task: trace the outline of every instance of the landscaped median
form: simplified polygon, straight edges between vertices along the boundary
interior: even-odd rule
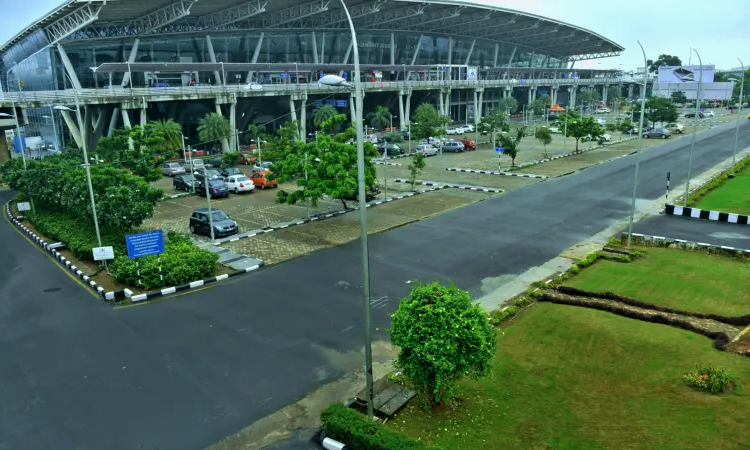
[[[750,263],[744,258],[665,248],[636,247],[632,252],[612,244],[579,262],[566,273],[547,282],[538,283],[511,304],[490,314],[491,321],[499,327],[490,376],[459,380],[452,401],[425,409],[424,399],[415,399],[383,425],[368,424],[362,415],[338,405],[323,414],[324,429],[334,438],[355,439],[375,449],[397,448],[380,443],[396,442],[404,448],[458,449],[491,448],[743,448],[750,439],[750,401],[744,391],[750,376],[750,363],[740,355],[750,350],[747,328],[750,323]]]
[[[62,211],[58,211],[48,208],[37,207],[35,212],[25,211],[22,218],[16,208],[8,204],[5,212],[11,221],[108,302],[129,301],[141,301],[200,286],[257,269],[261,264],[244,270],[234,271],[218,263],[220,255],[198,247],[187,237],[174,233],[167,233],[162,254],[130,260],[126,248],[126,236],[143,230],[132,229],[128,232],[109,227],[100,227],[102,245],[112,247],[115,256],[106,269],[101,262],[94,261],[93,249],[98,247],[93,223],[88,218]]]

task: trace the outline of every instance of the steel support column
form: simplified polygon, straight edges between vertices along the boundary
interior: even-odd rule
[[[107,137],[112,137],[112,136],[117,125],[119,116],[120,114],[120,110],[117,106],[113,110],[107,134]]]
[[[210,35],[206,35],[206,41],[207,49],[209,54],[210,62],[213,63],[217,63],[217,62]],[[219,72],[214,70],[215,83],[213,83],[217,85],[222,84],[223,81]]]
[[[79,128],[71,117],[68,111],[62,110],[61,113],[62,116],[67,125],[71,135],[73,138],[76,144],[79,148],[83,148],[83,142]]]
[[[57,46],[59,53],[65,69],[73,85],[73,89],[83,89],[80,83],[73,67],[69,59],[67,54],[61,44],[58,43]]]
[[[127,62],[130,63],[134,63],[136,58],[139,45],[139,38],[136,38],[130,51]],[[131,75],[130,71],[126,71],[128,72],[124,72],[121,87],[126,87],[130,82],[132,86],[132,80],[130,79]]]
[[[313,61],[315,64],[319,64],[319,59],[318,48],[317,44],[316,33],[312,31],[312,37],[313,57]]]
[[[399,128],[400,130],[404,130],[406,128],[405,115],[404,100],[405,102],[403,90],[402,92],[401,90],[398,95],[399,111]]]
[[[300,120],[299,124],[300,130],[300,134],[304,142],[308,141],[307,140],[306,126],[307,124],[307,117],[306,113],[307,107],[307,93],[303,93],[302,95],[300,113]]]
[[[499,50],[500,48],[499,43],[496,43],[495,46],[495,51],[494,58],[493,67],[498,67],[497,62],[498,64]]]
[[[261,32],[258,42],[256,46],[250,62],[254,64],[256,63],[260,53],[264,39],[265,32]],[[246,83],[251,83],[253,75],[254,75],[254,71],[248,71],[246,79]]]
[[[290,117],[292,122],[297,122],[297,115],[295,102],[293,96],[289,96],[290,108],[290,112],[291,110]],[[297,131],[299,135],[299,130],[300,128],[298,123],[297,127]]]
[[[237,130],[236,114],[237,100],[236,95],[233,96],[233,101],[230,106],[230,117],[229,119],[232,132],[232,137],[229,141],[229,148],[233,151],[238,151],[237,145],[237,140],[236,136]]]

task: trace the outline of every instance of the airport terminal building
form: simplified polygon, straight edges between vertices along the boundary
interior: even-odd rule
[[[348,93],[332,96],[330,89],[316,85],[318,77],[333,72],[352,79],[353,48],[349,23],[339,0],[220,0],[204,1],[184,0],[68,1],[29,26],[0,47],[0,107],[22,106],[26,135],[37,135],[45,142],[57,141],[56,135],[92,142],[115,128],[168,116],[187,124],[214,110],[228,116],[237,130],[274,115],[287,114],[299,121],[303,132],[311,115],[306,111],[326,101],[348,113],[352,105]],[[548,93],[559,103],[573,105],[579,88],[621,83],[613,71],[579,70],[574,62],[619,55],[623,47],[591,31],[540,16],[459,0],[346,0],[347,6],[354,22],[366,95],[366,110],[382,103],[390,108],[402,128],[417,105],[427,100],[457,121],[475,121],[504,97],[512,94],[522,103],[533,101],[537,94]],[[75,94],[85,108],[83,123],[77,123],[73,114],[54,115],[52,107],[59,104],[73,106]]]

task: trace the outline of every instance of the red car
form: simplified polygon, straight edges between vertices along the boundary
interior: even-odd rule
[[[462,140],[462,142],[465,150],[470,151],[476,150],[476,142],[471,139],[467,138],[466,138]]]

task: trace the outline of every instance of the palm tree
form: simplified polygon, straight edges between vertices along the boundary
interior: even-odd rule
[[[171,119],[163,119],[161,120],[153,121],[150,123],[151,135],[160,137],[161,138],[156,146],[156,150],[167,151],[173,151],[182,147],[182,126]]]
[[[375,128],[385,128],[390,122],[391,118],[391,114],[388,108],[384,106],[377,106],[376,111],[367,115],[368,120],[371,126]]]
[[[326,105],[322,105],[315,109],[312,114],[312,118],[313,124],[316,128],[320,128],[325,121],[334,116],[338,113],[336,109],[332,106],[327,104]]]
[[[220,141],[222,146],[222,151],[225,152],[229,151],[229,143],[228,139],[232,137],[232,129],[228,119],[217,113],[210,113],[200,120],[198,128],[199,136],[200,140],[205,143],[215,141]]]

